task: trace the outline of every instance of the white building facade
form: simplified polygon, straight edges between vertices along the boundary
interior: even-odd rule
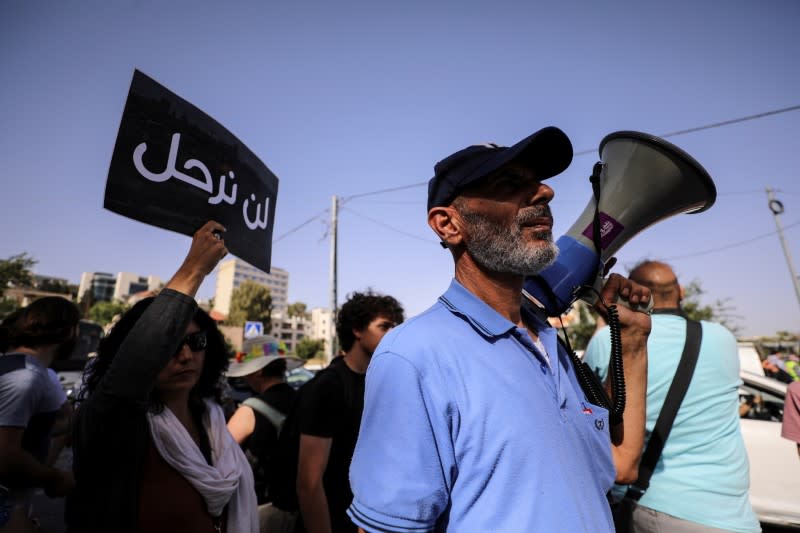
[[[295,353],[298,342],[309,336],[309,332],[311,328],[311,323],[305,316],[297,316],[289,317],[284,314],[276,315],[274,313],[271,320],[272,324],[272,329],[270,335],[274,337],[285,344],[288,353]]]
[[[325,308],[313,308],[311,311],[310,330],[308,335],[310,339],[323,340],[325,344],[324,352],[327,356],[331,354],[331,341],[335,334],[335,326],[332,322],[332,314],[330,310]]]
[[[113,301],[117,300],[124,301],[131,295],[146,291],[157,291],[165,285],[158,276],[141,276],[137,274],[126,272],[120,272],[115,277],[112,273],[94,272],[83,272],[81,278],[78,291],[78,300],[82,300],[87,293],[91,293],[93,301]]]
[[[233,258],[219,264],[216,282],[213,310],[227,316],[230,312],[231,299],[234,289],[240,286],[245,281],[253,281],[266,286],[270,289],[272,300],[273,315],[285,314],[288,306],[288,292],[289,272],[273,266],[270,273],[266,273],[259,269],[237,258]]]

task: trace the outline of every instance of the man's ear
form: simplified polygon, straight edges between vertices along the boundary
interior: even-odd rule
[[[428,214],[428,224],[447,247],[452,247],[461,244],[463,240],[463,235],[462,230],[463,226],[462,221],[456,209],[449,206],[447,207],[435,207],[430,210]]]
[[[681,285],[679,285],[679,303],[684,299],[685,295],[685,290],[683,286]]]

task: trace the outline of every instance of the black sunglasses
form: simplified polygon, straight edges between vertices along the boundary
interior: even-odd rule
[[[179,352],[185,343],[194,353],[200,351],[206,348],[207,344],[207,336],[205,331],[198,331],[187,335],[182,339],[176,351]]]

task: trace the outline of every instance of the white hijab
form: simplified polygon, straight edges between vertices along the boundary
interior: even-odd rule
[[[186,429],[168,407],[158,414],[148,413],[147,417],[154,445],[162,458],[182,475],[204,497],[209,513],[214,517],[219,517],[227,503],[227,533],[259,533],[256,497],[252,469],[244,454],[227,429],[222,408],[214,402],[205,399],[206,411],[203,417],[203,425],[209,437],[212,453],[212,465],[208,464],[199,448]]]

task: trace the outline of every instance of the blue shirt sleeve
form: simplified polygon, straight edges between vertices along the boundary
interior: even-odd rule
[[[67,397],[59,378],[56,372],[52,368],[48,368],[47,373],[52,386],[47,390],[47,401],[46,406],[42,409],[45,411],[52,411],[59,410],[63,404],[67,402]]]
[[[449,481],[455,474],[455,459],[450,429],[455,417],[435,391],[426,386],[424,378],[411,362],[397,354],[384,352],[373,357],[367,373],[364,411],[358,440],[350,470],[350,478],[354,499],[348,513],[353,522],[367,531],[408,532],[418,533],[433,530],[438,518],[446,509],[449,501]]]

